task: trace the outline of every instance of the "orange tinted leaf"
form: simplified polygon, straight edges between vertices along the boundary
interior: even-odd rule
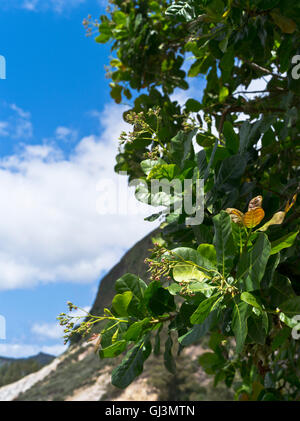
[[[283,33],[287,33],[290,34],[294,33],[297,28],[297,24],[291,19],[287,17],[282,15],[276,11],[272,11],[271,14],[272,17],[276,25],[280,28]]]
[[[259,231],[265,231],[267,230],[269,226],[274,225],[278,225],[282,224],[283,221],[285,217],[285,212],[281,211],[276,213],[275,213],[271,219],[272,220],[270,220],[260,228],[259,227]]]
[[[295,203],[297,198],[297,194],[295,194],[292,199],[291,203],[287,202],[286,206],[285,207],[285,213],[287,213]]]
[[[262,220],[264,218],[265,214],[264,210],[261,208],[255,208],[257,209],[252,209],[245,214],[243,220],[244,225],[249,228],[253,228],[259,224]]]
[[[232,208],[227,208],[226,211],[229,214],[232,221],[233,222],[239,224],[243,224],[243,220],[244,214],[240,211],[238,209]]]
[[[261,195],[254,197],[249,203],[248,207],[248,211],[253,210],[251,209],[261,208],[262,204],[262,201],[263,199]]]

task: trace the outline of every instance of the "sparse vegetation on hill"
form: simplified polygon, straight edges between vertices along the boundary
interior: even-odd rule
[[[0,358],[1,363],[0,370],[0,387],[10,384],[17,381],[22,378],[29,374],[33,373],[39,370],[44,366],[50,363],[55,357],[45,354],[41,353],[36,356],[24,359],[18,359]]]

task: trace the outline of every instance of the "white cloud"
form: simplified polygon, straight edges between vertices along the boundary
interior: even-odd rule
[[[61,13],[65,11],[70,9],[75,8],[86,2],[86,0],[0,0],[0,6],[4,9],[15,8],[38,12],[43,11],[52,10],[57,13]]]
[[[267,85],[271,78],[271,76],[267,76],[262,78],[252,80],[247,89],[242,85],[238,86],[238,87],[235,92],[243,92],[239,94],[239,95],[243,96],[246,100],[250,100],[255,98],[256,97],[262,97],[268,94],[269,93],[264,92],[262,92],[266,90]]]
[[[8,126],[8,122],[4,121],[1,121],[0,124],[0,137],[5,137],[9,135]]]
[[[4,357],[15,358],[25,358],[29,357],[34,356],[41,352],[49,354],[55,356],[62,354],[68,347],[63,345],[58,344],[47,346],[42,346],[40,347],[35,345],[25,344],[0,344],[0,355]]]
[[[55,136],[57,140],[62,141],[68,142],[72,142],[76,141],[78,134],[79,133],[75,130],[64,126],[58,126],[55,132]]]
[[[43,324],[34,324],[32,327],[31,331],[40,338],[55,339],[61,339],[63,336],[63,327],[61,326],[57,323],[45,323]]]
[[[2,111],[7,115],[5,120],[0,121],[0,137],[6,137],[14,139],[30,139],[33,134],[33,128],[30,113],[25,111],[21,108],[14,104],[6,105],[8,104],[2,104]]]
[[[51,9],[58,13],[62,13],[65,9],[70,9],[78,6],[84,3],[86,1],[84,0],[26,0],[21,4],[21,8],[31,11],[35,11]]]
[[[100,137],[93,135],[83,138],[73,151],[69,159],[65,159],[61,150],[50,145],[24,146],[22,152],[0,159],[0,188],[2,199],[0,210],[0,290],[29,287],[41,283],[65,281],[87,283],[96,281],[104,271],[109,270],[121,257],[126,250],[155,227],[152,223],[145,222],[142,215],[121,215],[115,214],[99,215],[96,208],[99,201],[107,204],[114,194],[102,193],[96,190],[102,180],[109,180],[120,189],[123,194],[127,191],[127,178],[116,175],[113,170],[119,135],[125,128],[122,118],[122,107],[112,105],[106,107],[101,116],[103,131]],[[131,193],[130,208],[137,202]],[[150,214],[152,210],[147,208],[146,214]]]

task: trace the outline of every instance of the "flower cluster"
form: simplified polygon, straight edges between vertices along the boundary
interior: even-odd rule
[[[154,249],[150,250],[152,253],[152,258],[146,258],[144,263],[149,265],[149,272],[151,272],[150,280],[155,280],[159,281],[163,278],[168,280],[172,280],[170,275],[171,271],[177,262],[173,262],[172,259],[174,258],[169,250],[162,246],[157,243],[154,244]]]
[[[70,302],[66,302],[69,310],[68,314],[64,313],[60,313],[57,319],[60,325],[64,327],[64,345],[70,340],[71,336],[75,333],[82,334],[80,335],[85,336],[90,333],[92,324],[90,321],[85,321],[81,322],[79,326],[76,326],[77,322],[82,319],[90,315],[82,309],[81,310],[86,314],[82,315],[75,315],[69,314],[74,310],[78,310],[77,306]]]
[[[82,23],[86,31],[86,36],[89,37],[94,35],[98,32],[99,22],[96,18],[92,23],[92,16],[90,15],[88,15],[88,17],[83,19]]]

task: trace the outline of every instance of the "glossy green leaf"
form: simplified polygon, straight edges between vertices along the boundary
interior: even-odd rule
[[[227,87],[226,86],[222,86],[222,87],[219,93],[219,99],[220,103],[223,103],[226,99],[229,94],[229,91]]]
[[[235,300],[234,304],[232,324],[232,329],[234,333],[236,341],[236,352],[239,353],[242,351],[247,335],[248,331],[247,320],[251,313],[251,307],[247,303],[243,302],[237,303]]]
[[[268,294],[270,297],[270,301],[273,307],[277,307],[281,305],[281,303],[282,303],[291,299],[292,300],[294,296],[295,298],[295,293],[292,287],[290,280],[286,276],[279,274],[281,273],[276,273],[272,281]]]
[[[247,321],[248,331],[248,336],[251,340],[252,342],[257,344],[264,345],[266,340],[266,331],[263,326],[263,321],[261,317],[249,317]]]
[[[271,345],[272,351],[274,351],[281,347],[287,339],[291,336],[291,332],[289,328],[287,327],[283,327],[277,334],[272,341]]]
[[[114,298],[112,302],[112,306],[114,310],[120,316],[127,316],[128,314],[128,307],[133,297],[133,295],[132,291],[127,291],[122,294],[117,294]]]
[[[233,155],[224,159],[220,167],[216,181],[216,188],[220,191],[226,191],[231,186],[235,186],[244,173],[246,168],[247,162],[247,158],[243,155]]]
[[[205,273],[200,271],[194,266],[188,265],[190,264],[181,263],[177,263],[173,269],[173,277],[176,282],[184,282],[199,281],[199,282],[203,281],[206,277]]]
[[[213,310],[217,309],[221,302],[223,298],[223,297],[218,294],[208,298],[201,302],[196,310],[192,315],[190,319],[191,323],[194,324],[200,324],[204,322],[204,321]]]
[[[116,282],[115,287],[117,292],[121,294],[126,291],[130,291],[134,294],[133,295],[137,300],[141,300],[143,298],[144,292],[147,287],[146,283],[141,279],[137,276],[132,274],[126,274],[119,278]]]
[[[283,249],[288,248],[292,246],[299,232],[300,231],[296,231],[288,234],[275,241],[274,240],[271,244],[271,255],[279,252]]]
[[[201,256],[203,263],[203,265],[207,268],[216,268],[217,266],[217,259],[216,250],[214,246],[215,245],[203,243],[198,246],[197,251]]]
[[[120,365],[113,370],[112,375],[112,384],[117,387],[123,389],[127,387],[137,377],[142,373],[144,361],[149,357],[149,348],[150,344],[148,339],[146,342],[142,341],[138,342],[126,355],[124,359]],[[150,350],[151,353],[151,347]]]
[[[175,304],[173,295],[171,295],[167,289],[162,287],[161,283],[157,281],[152,281],[149,285],[146,290],[144,296],[144,304],[151,312],[155,316],[174,311],[176,307]]]
[[[229,216],[226,212],[222,211],[221,213],[213,218],[214,225],[215,229],[215,233],[213,241],[214,246],[215,246],[218,264],[218,269],[224,276],[229,274],[233,266],[234,256],[235,258],[236,249],[233,238],[231,223],[231,220]]]
[[[226,143],[226,147],[234,154],[237,154],[239,149],[239,138],[237,134],[235,132],[232,125],[229,121],[225,121],[223,128],[223,132],[225,139]]]
[[[217,311],[212,311],[204,321],[203,323],[199,324],[195,324],[188,332],[183,335],[179,337],[178,342],[183,346],[188,346],[192,344],[197,342],[205,336],[216,322]]]
[[[124,340],[125,339],[128,341],[136,341],[138,340],[140,336],[149,325],[150,318],[146,318],[142,320],[134,323],[129,327],[124,336]]]
[[[120,340],[122,341],[118,341],[106,348],[104,348],[99,351],[99,355],[101,359],[108,358],[113,358],[121,354],[125,350],[127,345],[127,341],[125,340]]]
[[[260,282],[264,275],[266,266],[270,255],[271,247],[269,240],[265,234],[260,233],[258,236],[253,248],[250,252],[245,251],[242,255],[239,261],[237,268],[237,278],[240,282],[241,288],[245,291],[252,291],[256,290],[260,288]]]
[[[294,317],[292,316],[300,315],[300,296],[296,296],[294,297],[289,299],[281,303],[279,307],[282,312],[289,317]]]
[[[262,307],[261,306],[258,302],[255,296],[252,294],[248,292],[243,292],[240,297],[241,299],[241,300],[254,307],[261,311],[262,311]]]
[[[198,358],[198,361],[200,365],[204,370],[207,374],[212,374],[214,373],[216,368],[221,364],[222,364],[222,359],[216,354],[211,352],[207,352],[203,354]]]

